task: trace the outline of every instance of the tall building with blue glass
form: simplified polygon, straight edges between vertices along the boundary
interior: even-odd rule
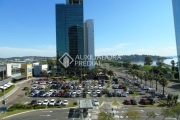
[[[179,74],[180,76],[180,0],[172,0],[173,9],[174,19],[175,30],[176,40],[177,52],[178,60]]]
[[[63,53],[68,53],[74,60],[77,55],[84,55],[84,29],[83,24],[84,26],[83,19],[83,0],[66,0],[66,4],[56,4],[56,41],[57,59],[57,66],[60,70],[60,68],[65,68],[59,63],[58,59],[62,57],[65,54]],[[73,61],[67,69],[72,69],[76,68],[76,67]]]

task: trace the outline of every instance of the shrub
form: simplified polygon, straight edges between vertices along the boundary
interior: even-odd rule
[[[43,109],[47,107],[46,105],[38,105],[34,106],[34,109]]]
[[[77,105],[77,102],[74,102],[73,105]]]

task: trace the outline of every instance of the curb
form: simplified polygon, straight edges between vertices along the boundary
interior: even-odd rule
[[[9,118],[14,116],[23,114],[31,112],[39,111],[52,109],[53,111],[53,109],[58,110],[63,110],[73,108],[77,108],[78,106],[77,107],[73,107],[65,108],[48,108],[42,109],[32,110],[24,112],[17,113],[6,117],[0,119],[4,119]]]

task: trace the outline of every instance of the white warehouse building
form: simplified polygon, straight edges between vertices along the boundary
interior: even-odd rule
[[[44,70],[48,71],[49,70],[49,66],[47,64],[41,65],[37,64],[33,64],[33,75],[36,76],[40,75],[42,70]]]

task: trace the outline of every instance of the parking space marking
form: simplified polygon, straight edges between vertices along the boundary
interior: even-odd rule
[[[52,111],[41,111],[44,112],[54,112]]]
[[[38,115],[41,116],[47,116],[48,117],[52,115]]]

